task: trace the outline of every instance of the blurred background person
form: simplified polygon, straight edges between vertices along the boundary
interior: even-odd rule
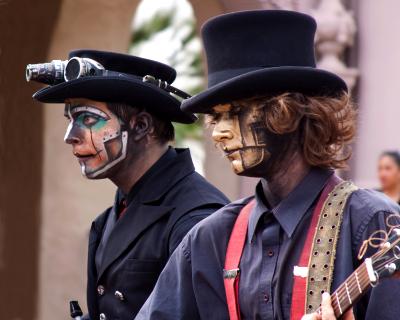
[[[400,152],[396,151],[385,151],[380,155],[378,162],[378,176],[380,183],[380,190],[397,203],[400,204]]]

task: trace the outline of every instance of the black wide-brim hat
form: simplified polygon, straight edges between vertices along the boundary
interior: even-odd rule
[[[259,10],[232,13],[223,15],[213,18],[205,23],[202,28],[202,36],[207,59],[208,71],[208,89],[184,101],[181,107],[184,111],[196,113],[209,113],[214,106],[248,98],[274,95],[286,92],[296,92],[314,96],[337,97],[348,90],[344,81],[336,75],[330,72],[316,68],[314,49],[314,39],[316,28],[316,22],[312,17],[298,12],[279,10]]]
[[[192,114],[185,112],[180,109],[181,102],[167,91],[151,83],[142,81],[144,76],[149,75],[157,79],[168,82],[170,84],[175,80],[176,72],[172,67],[159,62],[130,55],[118,53],[93,50],[76,50],[69,53],[69,58],[76,57],[93,59],[103,65],[106,70],[115,72],[110,75],[101,75],[82,77],[77,79],[51,86],[46,87],[36,92],[32,97],[36,100],[47,103],[64,103],[66,99],[75,98],[85,98],[97,101],[108,102],[125,103],[134,107],[144,108],[151,113],[162,119],[182,123],[193,123],[197,118]]]

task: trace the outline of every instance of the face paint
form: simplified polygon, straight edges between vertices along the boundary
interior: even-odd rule
[[[106,178],[109,170],[126,158],[128,136],[128,132],[123,130],[123,125],[115,114],[109,111],[105,103],[83,100],[74,105],[66,104],[66,116],[70,121],[64,140],[67,143],[72,145],[74,154],[78,159],[81,166],[82,174],[90,179],[97,179]]]
[[[231,162],[232,168],[236,174],[240,175],[258,177],[264,177],[268,175],[272,165],[282,152],[287,144],[287,137],[284,135],[277,135],[270,132],[265,124],[266,115],[264,106],[254,101],[243,101],[245,102],[220,105],[214,107],[211,123],[215,125],[212,136],[217,145],[221,148],[225,155]]]

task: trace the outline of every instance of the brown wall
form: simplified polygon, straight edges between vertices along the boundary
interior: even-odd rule
[[[43,110],[40,105],[32,101],[31,96],[34,88],[38,89],[38,86],[28,85],[24,77],[26,63],[43,61],[46,57],[53,26],[57,17],[60,1],[52,0],[38,1],[32,6],[32,1],[26,0],[18,1],[0,1],[0,175],[1,179],[0,188],[0,319],[32,320],[35,316],[38,290],[37,274],[38,270],[38,244],[40,220],[40,205],[42,173],[42,144]]]

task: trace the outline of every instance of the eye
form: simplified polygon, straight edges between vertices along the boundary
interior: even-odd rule
[[[88,128],[90,128],[97,124],[102,118],[92,113],[85,112],[83,113],[78,114],[75,121],[82,126],[84,126]]]
[[[83,116],[82,122],[85,126],[90,127],[91,127],[96,124],[99,120],[99,117],[93,115],[85,114]]]
[[[221,118],[221,113],[213,113],[208,115],[207,115],[205,120],[207,125],[215,125]]]
[[[229,113],[231,116],[235,116],[239,114],[240,113],[241,113],[243,106],[235,104],[235,105],[232,104],[230,111],[229,109]]]

